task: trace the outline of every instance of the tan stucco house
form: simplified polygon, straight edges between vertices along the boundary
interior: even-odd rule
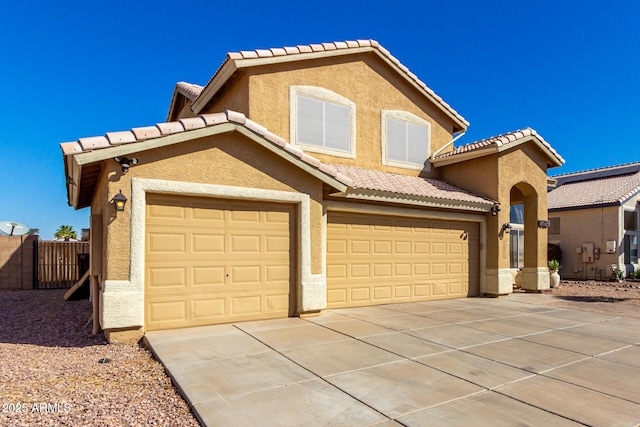
[[[557,181],[556,188],[549,192],[548,198],[550,226],[548,239],[550,243],[559,244],[562,250],[562,268],[559,273],[565,278],[606,279],[611,277],[614,266],[627,274],[639,270],[638,257],[638,242],[640,194],[640,162],[620,165],[554,176]]]
[[[548,288],[549,276],[546,266],[547,220],[547,168],[562,165],[562,157],[535,131],[526,129],[457,147],[453,141],[467,129],[468,122],[374,40],[362,40],[230,53],[205,87],[182,82],[176,85],[166,123],[62,143],[69,204],[75,208],[91,207],[92,282],[96,291],[95,314],[110,341],[137,339],[146,331],[258,319],[311,315],[324,309],[487,295],[508,295],[512,290],[509,231],[510,205],[524,205],[523,288],[533,291]],[[128,200],[120,212],[115,202],[123,196]]]

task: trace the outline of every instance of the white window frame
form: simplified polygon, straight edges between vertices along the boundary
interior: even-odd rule
[[[431,165],[428,160],[431,152],[431,123],[428,121],[410,112],[399,110],[381,110],[381,128],[382,162],[383,165],[415,170],[421,170],[431,171]],[[399,121],[405,122],[426,128],[426,132],[427,138],[426,145],[425,162],[421,165],[410,163],[387,159],[387,119],[393,119]]]
[[[524,217],[523,219],[523,223],[518,223],[510,222],[511,227],[509,239],[510,239],[509,246],[509,250],[510,268],[518,268],[516,269],[524,268]],[[524,204],[518,202],[517,204],[510,206],[510,212],[513,206],[523,206],[523,214],[524,212]],[[513,245],[515,239],[516,246]],[[511,218],[511,211],[510,216]]]
[[[356,159],[356,104],[350,100],[330,90],[321,87],[309,86],[290,86],[290,142],[308,151],[340,157]],[[349,152],[318,146],[299,143],[297,140],[297,98],[299,95],[325,102],[334,104],[349,108],[350,114],[350,148]]]

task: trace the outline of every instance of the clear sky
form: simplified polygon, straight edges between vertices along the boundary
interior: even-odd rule
[[[165,121],[174,85],[180,80],[204,85],[225,59],[225,52],[357,39],[375,39],[472,124],[457,145],[526,127],[534,128],[567,160],[564,167],[550,170],[550,175],[640,160],[640,149],[635,131],[640,112],[640,1],[549,0],[451,1],[364,1],[326,0],[321,3],[269,1],[119,1],[4,1],[0,6],[0,79],[2,86],[0,124],[0,220],[13,220],[41,230],[41,238],[50,239],[61,224],[71,224],[77,231],[88,226],[89,209],[75,211],[67,205],[60,143]]]

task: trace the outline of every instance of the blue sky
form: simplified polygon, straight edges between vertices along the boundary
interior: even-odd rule
[[[640,1],[446,1],[326,1],[309,6],[304,2],[123,1],[4,2],[0,12],[0,80],[2,84],[0,127],[0,220],[17,221],[41,230],[41,238],[50,239],[59,225],[72,224],[77,231],[88,226],[89,209],[75,211],[66,204],[63,165],[58,143],[165,121],[175,82],[182,81],[205,84],[225,58],[225,52],[354,39],[375,39],[471,123],[468,132],[457,144],[466,143],[529,126],[537,130],[568,162],[550,175],[640,160],[636,123],[640,114]]]

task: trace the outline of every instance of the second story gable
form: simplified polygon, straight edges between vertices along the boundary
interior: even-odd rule
[[[324,162],[409,175],[433,176],[428,158],[451,141],[455,133],[465,130],[469,123],[375,41],[342,42],[277,49],[231,53],[205,87],[180,82],[176,87],[168,119],[173,120],[200,114],[231,110],[243,112],[247,117],[315,156]]]

